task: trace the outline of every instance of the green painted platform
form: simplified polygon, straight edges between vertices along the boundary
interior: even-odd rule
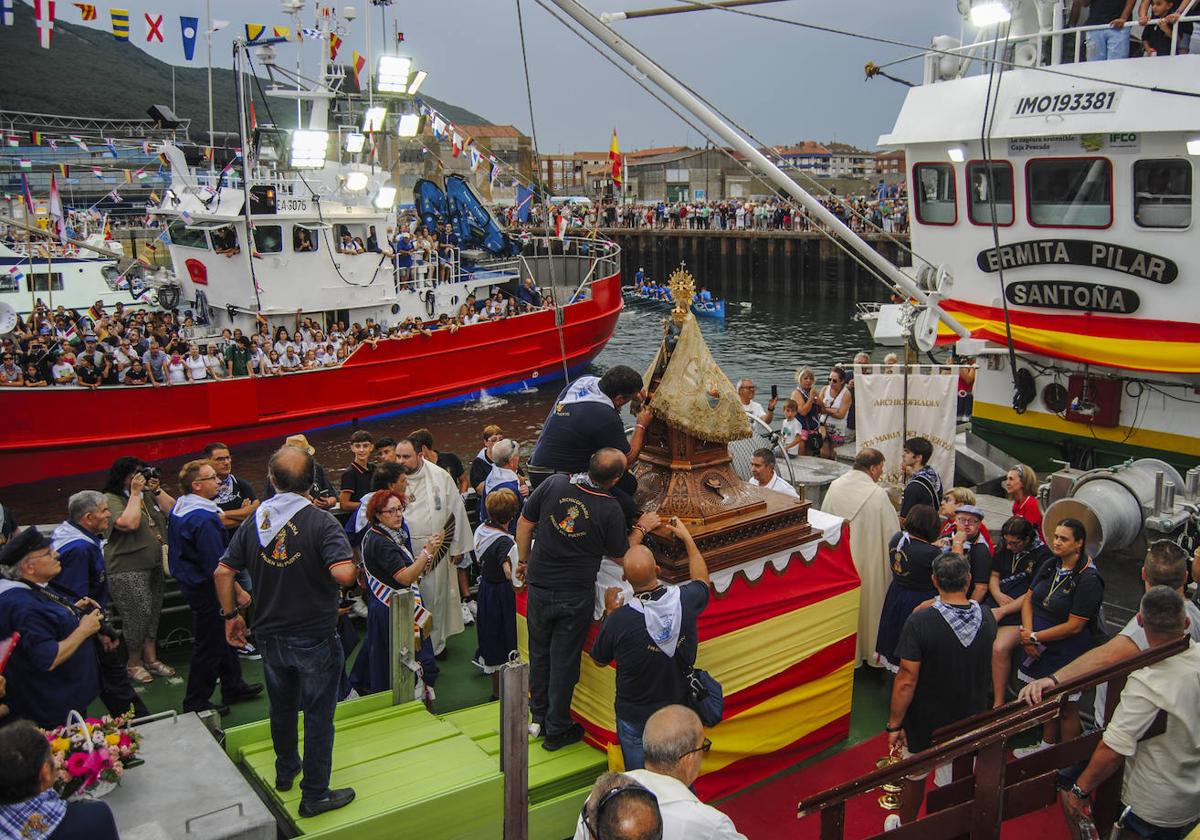
[[[408,836],[493,839],[502,835],[503,778],[499,769],[499,703],[489,703],[436,717],[418,703],[390,706],[390,695],[383,694],[339,704],[335,719],[332,787],[354,786],[358,794],[351,806],[306,820],[298,816],[299,784],[283,795],[274,791],[274,753],[266,720],[226,730],[226,751],[299,834],[310,837],[370,840]],[[536,743],[530,744],[530,837],[571,837],[580,804],[590,786],[606,766],[606,756],[582,743],[549,754]]]

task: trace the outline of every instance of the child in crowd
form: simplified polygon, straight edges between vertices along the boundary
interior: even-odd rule
[[[799,407],[797,402],[791,398],[784,402],[784,412],[785,418],[781,426],[780,443],[784,453],[789,457],[794,457],[804,454],[804,445],[807,438],[807,431],[803,429],[798,415]]]
[[[492,676],[492,699],[499,699],[499,670],[508,661],[510,652],[517,648],[515,595],[512,574],[518,556],[515,543],[506,526],[516,515],[520,505],[517,496],[510,488],[500,488],[488,494],[485,501],[486,519],[475,531],[474,548],[481,570],[478,583],[476,623],[478,646],[474,662]]]

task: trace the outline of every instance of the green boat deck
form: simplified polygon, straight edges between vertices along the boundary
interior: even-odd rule
[[[233,728],[226,731],[226,753],[242,768],[263,797],[296,833],[308,837],[352,836],[356,840],[394,838],[400,825],[405,836],[431,836],[451,838],[494,838],[503,835],[503,778],[499,766],[499,703],[490,703],[434,716],[417,702],[393,706],[387,693],[337,705],[331,786],[353,786],[358,796],[348,807],[311,818],[299,818],[300,785],[285,794],[274,791],[274,753],[266,720]],[[608,762],[604,753],[581,743],[550,753],[533,743],[529,747],[530,837],[566,837],[572,835],[581,800]]]

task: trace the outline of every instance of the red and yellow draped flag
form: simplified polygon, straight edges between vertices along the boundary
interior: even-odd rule
[[[73,3],[74,6],[80,10],[82,21],[93,21],[97,19],[97,9],[94,4],[84,3]]]
[[[352,53],[352,58],[351,65],[355,80],[355,85],[361,89],[360,78],[360,74],[365,65],[367,59],[355,50]]]
[[[614,126],[609,154],[611,166],[611,177],[615,186],[620,187],[622,182],[622,156],[619,147],[617,133]]]
[[[342,38],[337,35],[338,34],[331,33],[329,43],[329,55],[330,61],[336,61],[338,52],[343,42]]]

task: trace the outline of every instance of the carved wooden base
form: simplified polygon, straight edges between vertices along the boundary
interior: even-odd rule
[[[726,569],[821,537],[806,521],[810,503],[745,482],[734,472],[726,444],[701,441],[655,420],[648,430],[641,456],[633,471],[639,482],[636,500],[640,509],[657,512],[662,518],[677,517],[687,525],[705,559],[710,572]],[[686,553],[678,539],[655,536],[653,549],[664,580],[675,583],[689,579]]]

